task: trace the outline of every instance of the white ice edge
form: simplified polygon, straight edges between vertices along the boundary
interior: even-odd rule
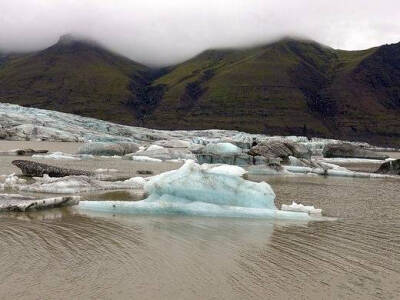
[[[313,220],[312,216],[305,212],[295,212],[264,208],[255,208],[232,206],[223,206],[202,202],[196,202],[184,203],[180,202],[174,203],[161,201],[149,202],[144,200],[136,202],[118,201],[80,201],[78,208],[84,210],[99,212],[140,215],[185,215],[211,217],[226,217],[249,218],[258,218],[294,220]]]
[[[316,160],[320,162],[333,163],[355,163],[353,164],[362,163],[381,164],[387,161],[396,160],[392,158],[390,158],[383,160],[372,159],[356,158],[317,158]]]
[[[70,206],[77,205],[82,197],[79,196],[63,196],[59,197],[56,197],[40,199],[24,199],[16,202],[9,205],[4,205],[0,206],[0,211],[10,211],[10,209],[13,211],[22,211],[38,209],[51,208],[61,206]]]
[[[290,205],[282,204],[281,209],[283,211],[302,212],[307,213],[313,215],[321,215],[322,213],[322,209],[316,209],[313,205],[309,206],[305,206],[305,205],[299,203],[299,204],[294,201]]]
[[[36,154],[32,155],[32,158],[41,159],[47,159],[64,160],[81,160],[81,157],[74,155],[69,154],[61,152],[54,152],[50,154]]]
[[[340,168],[334,169],[324,170],[320,168],[300,167],[294,166],[284,166],[284,169],[294,174],[310,174],[323,175],[339,177],[363,178],[369,178],[373,179],[378,178],[383,179],[385,178],[400,179],[399,176],[381,174],[362,172],[356,172],[348,170],[344,168]]]

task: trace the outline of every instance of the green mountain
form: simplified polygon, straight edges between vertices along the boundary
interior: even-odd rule
[[[154,70],[110,52],[95,43],[64,37],[57,44],[40,52],[5,58],[0,64],[0,101],[79,114],[126,124],[166,129],[231,129],[270,134],[319,136],[368,141],[373,143],[400,146],[400,44],[386,45],[362,51],[345,51],[332,49],[311,41],[286,39],[265,45],[244,49],[224,49],[208,50],[185,62],[162,70]]]
[[[322,136],[363,140],[381,144],[400,144],[400,44],[384,46],[363,51],[341,51],[322,46],[314,42],[286,39],[268,45],[246,49],[207,50],[194,58],[175,67],[172,71],[155,81],[156,84],[164,84],[166,92],[153,113],[147,117],[146,124],[151,127],[178,129],[203,128],[213,128],[234,129],[272,134]]]
[[[16,104],[66,112],[129,124],[135,124],[136,109],[132,103],[136,103],[136,94],[132,91],[141,90],[150,85],[152,73],[147,67],[111,52],[91,41],[77,39],[68,35],[60,38],[58,43],[40,52],[22,55],[5,57],[0,67],[0,96],[1,102],[7,102]]]

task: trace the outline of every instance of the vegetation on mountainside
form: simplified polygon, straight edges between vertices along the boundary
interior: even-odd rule
[[[366,140],[375,143],[400,145],[400,44],[388,45],[361,51],[345,51],[332,49],[311,41],[284,39],[270,44],[249,48],[208,50],[187,61],[172,67],[160,70],[153,70],[106,50],[99,45],[79,40],[61,40],[58,44],[40,52],[4,59],[0,69],[0,97],[11,103],[75,113],[125,124],[167,129],[206,129],[213,128],[232,129],[270,134],[319,136]]]
[[[379,54],[378,50],[387,47],[400,48],[400,44],[359,51],[341,51],[322,46],[314,42],[286,39],[278,42],[249,49],[229,49],[206,51],[189,61],[179,65],[169,73],[160,78],[155,82],[166,84],[166,91],[162,101],[148,121],[149,126],[175,129],[180,128],[214,128],[237,129],[253,132],[263,132],[269,134],[303,134],[305,127],[308,135],[370,140],[379,143],[400,143],[400,130],[399,111],[396,105],[399,101],[398,90],[400,77],[397,73],[400,69],[399,58],[392,59],[381,69],[368,65],[363,72],[376,79],[383,77],[378,73],[390,69],[391,77],[384,80],[384,93],[374,88],[371,80],[357,75],[362,67],[372,60],[376,60]],[[202,86],[203,93],[196,99],[196,103],[186,110],[179,110],[180,100],[187,85],[198,80],[203,72],[211,69],[215,75]],[[384,65],[384,61],[380,59],[378,65]],[[395,57],[392,49],[390,57]],[[390,56],[386,52],[383,57]]]
[[[0,70],[0,97],[12,103],[73,113],[126,123],[134,124],[132,117],[135,109],[128,105],[131,95],[130,88],[142,86],[147,83],[146,73],[149,69],[126,58],[119,56],[91,43],[80,41],[72,41],[68,43],[61,42],[43,51],[8,60]]]

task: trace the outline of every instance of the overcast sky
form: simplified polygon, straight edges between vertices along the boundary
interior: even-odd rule
[[[0,49],[9,50],[34,50],[44,48],[56,42],[59,36],[65,33],[78,33],[95,39],[112,49],[135,60],[149,64],[168,64],[183,60],[207,48],[230,46],[240,46],[269,41],[280,36],[293,35],[307,37],[335,48],[348,49],[362,49],[382,44],[400,42],[400,0],[236,0],[63,0],[0,0]]]

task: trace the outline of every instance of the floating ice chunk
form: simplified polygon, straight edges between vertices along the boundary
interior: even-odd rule
[[[165,148],[189,148],[191,145],[191,143],[187,141],[173,139],[171,140],[161,140],[154,142],[153,146],[154,145],[156,145],[161,146]]]
[[[328,163],[334,163],[332,164],[341,163],[365,163],[378,164],[382,164],[382,160],[371,159],[355,158],[321,158],[320,161]],[[387,158],[386,161],[388,160]]]
[[[120,159],[123,157],[118,155],[107,156],[103,155],[98,157],[103,158],[107,159],[110,158],[116,159]]]
[[[133,186],[136,188],[142,188],[148,180],[142,177],[135,177],[128,179],[122,182],[125,184]]]
[[[169,159],[171,160],[166,160],[166,162],[179,163],[185,162],[187,160],[185,159]]]
[[[305,212],[311,214],[317,215],[321,215],[322,213],[322,209],[317,209],[313,206],[305,206],[302,204],[297,204],[297,203],[293,201],[291,205],[282,204],[281,210],[284,211],[301,212]]]
[[[118,170],[116,169],[106,169],[101,168],[97,169],[93,172],[100,173],[105,173],[114,172],[118,172]]]
[[[29,210],[43,209],[64,206],[68,206],[75,205],[79,203],[80,197],[78,196],[56,197],[52,198],[40,199],[32,199],[32,197],[28,197],[16,194],[7,195],[3,193],[0,197],[0,211],[17,211],[21,212]]]
[[[218,174],[229,176],[242,176],[248,172],[242,168],[238,166],[228,165],[222,165],[220,166],[213,167],[207,170],[207,173]]]
[[[294,166],[284,166],[285,169],[290,172],[295,173],[311,173],[313,170],[314,169],[310,167]]]
[[[162,146],[156,145],[152,144],[154,145],[150,145],[146,150],[147,151],[152,151],[164,149],[164,147]]]
[[[219,217],[250,218],[260,218],[294,220],[302,220],[307,221],[311,220],[309,213],[275,210],[277,209],[243,207],[226,205],[222,206],[217,204],[194,201],[195,202],[187,201],[168,195],[164,195],[157,201],[149,201],[145,200],[132,202],[130,201],[80,201],[78,208],[84,210],[109,213],[130,214],[147,214],[151,215],[158,214],[172,214],[196,216]]]
[[[257,183],[245,180],[237,175],[239,169],[235,169],[236,176],[232,176],[232,172],[228,175],[213,173],[212,168],[206,171],[199,165],[189,159],[180,169],[168,172],[152,177],[148,183],[143,187],[150,196],[146,201],[156,200],[164,195],[170,195],[168,199],[179,198],[194,202],[203,202],[224,205],[247,207],[276,209],[274,204],[275,194],[269,185],[264,182]]]
[[[146,181],[140,177],[136,177],[123,181],[118,181],[112,182],[99,180],[85,176],[68,176],[60,178],[53,178],[46,175],[41,178],[37,177],[35,183],[26,185],[13,185],[13,188],[20,191],[31,192],[51,193],[58,194],[70,194],[95,191],[100,190],[136,189],[142,189]]]
[[[280,167],[273,167],[266,165],[257,165],[253,166],[250,166],[248,169],[248,174],[253,175],[286,175],[291,173],[287,171],[287,170],[279,166]]]
[[[153,158],[145,156],[129,156],[131,160],[135,161],[146,162],[162,162],[162,160],[160,159]]]
[[[242,153],[242,149],[237,146],[230,143],[218,143],[214,144],[207,144],[203,151],[205,153],[224,156],[231,155],[237,155],[241,153]]]
[[[144,156],[149,157],[155,159],[165,160],[176,159],[195,159],[195,155],[188,150],[189,149],[181,148],[160,148],[162,149],[157,149],[149,150],[149,149],[139,152],[131,154],[124,156],[124,159],[130,159],[130,157],[135,156]],[[158,147],[160,146],[152,145]]]
[[[304,213],[284,212],[277,210],[274,203],[275,194],[269,185],[264,182],[257,183],[245,180],[240,176],[245,172],[242,168],[231,166],[217,166],[205,165],[201,166],[192,161],[187,161],[180,169],[167,172],[150,178],[144,186],[144,190],[149,196],[145,200],[133,202],[119,201],[83,201],[78,208],[89,210],[105,212],[140,214],[182,214],[208,216],[235,217],[285,218],[290,219],[309,219],[308,214]]]
[[[129,153],[133,153],[139,150],[139,146],[134,143],[120,142],[118,143],[95,142],[91,143],[87,143],[80,147],[78,151],[79,154],[86,154],[110,156],[116,155],[121,156]]]
[[[65,160],[81,160],[81,158],[80,157],[65,153],[61,152],[53,152],[55,153],[47,154],[36,154],[32,156],[32,158],[43,159],[48,159]]]
[[[276,218],[282,219],[307,220],[311,219],[308,211],[302,211],[298,212],[277,210],[274,203],[275,194],[269,185],[264,182],[258,183],[245,180],[241,176],[244,170],[238,167],[226,166],[199,165],[192,161],[187,161],[180,169],[171,171],[149,178],[144,187],[145,192],[150,195],[145,200],[132,202],[122,201],[84,201],[80,202],[79,208],[85,210],[129,214],[177,214],[220,217]]]
[[[290,172],[295,173],[309,174],[313,174],[329,176],[345,177],[358,178],[389,178],[400,179],[400,177],[396,176],[387,175],[371,173],[361,172],[355,172],[339,166],[326,163],[319,163],[322,165],[329,165],[332,169],[312,168],[305,167],[289,166],[284,166],[284,168]]]
[[[13,173],[14,174],[7,175],[3,175],[1,176],[4,181],[4,183],[0,183],[0,189],[3,190],[8,188],[12,188],[15,186],[26,183],[26,180],[21,178],[20,178]]]

